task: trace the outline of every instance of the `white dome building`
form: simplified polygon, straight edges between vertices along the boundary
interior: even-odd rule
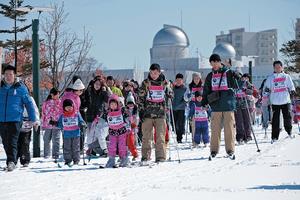
[[[236,52],[234,48],[231,44],[222,42],[220,44],[219,42],[213,50],[213,54],[218,54],[221,58],[221,60],[227,60],[229,59],[234,60],[236,56]]]
[[[164,25],[162,29],[157,32],[153,40],[153,44],[150,50],[150,58],[151,56],[150,64],[154,63],[158,63],[164,71],[165,76],[169,79],[175,80],[174,79],[177,73],[185,74],[186,71],[198,71],[199,73],[200,60],[198,57],[192,58],[189,55],[189,48],[190,42],[188,37],[186,33],[180,28],[176,26],[168,25]]]

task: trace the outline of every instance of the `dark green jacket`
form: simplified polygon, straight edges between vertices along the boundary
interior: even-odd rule
[[[236,109],[236,104],[235,91],[236,87],[235,78],[236,77],[235,72],[225,67],[221,67],[218,71],[214,71],[214,70],[208,74],[205,80],[203,94],[203,98],[201,104],[204,106],[208,104],[208,101],[207,96],[213,92],[212,89],[212,82],[211,84],[212,79],[212,75],[215,73],[226,73],[227,78],[227,82],[229,90],[219,91],[220,93],[220,99],[210,104],[210,106],[212,110],[212,112],[216,112],[235,111]]]

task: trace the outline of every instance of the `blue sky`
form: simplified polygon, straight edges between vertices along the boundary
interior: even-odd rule
[[[180,13],[182,10],[183,18],[183,28],[188,35],[191,43],[190,48],[191,55],[196,55],[196,48],[204,56],[209,57],[215,45],[215,35],[219,34],[222,30],[226,32],[230,29],[245,27],[246,31],[249,31],[249,15],[250,17],[250,31],[258,31],[276,28],[278,29],[278,43],[280,47],[283,42],[294,38],[293,23],[297,18],[300,18],[300,0],[294,0],[217,0],[213,1],[205,0],[100,0],[64,0],[66,12],[69,13],[67,26],[80,35],[83,31],[83,26],[89,32],[93,38],[93,45],[89,56],[94,57],[108,68],[123,68],[133,66],[135,62],[141,67],[148,68],[150,60],[149,49],[151,48],[153,38],[158,31],[162,28],[163,24],[168,24],[180,26]],[[29,4],[33,6],[48,6],[52,3],[59,3],[64,2],[61,0],[25,0],[24,5]],[[7,27],[12,23],[0,17],[0,29]],[[8,1],[0,0],[2,3]]]

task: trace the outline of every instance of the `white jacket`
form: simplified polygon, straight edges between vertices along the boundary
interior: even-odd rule
[[[274,73],[268,77],[264,86],[264,92],[267,87],[270,91],[270,101],[271,105],[282,105],[286,104],[291,103],[290,94],[291,91],[295,91],[295,88],[291,78],[289,75],[283,72],[281,73]]]

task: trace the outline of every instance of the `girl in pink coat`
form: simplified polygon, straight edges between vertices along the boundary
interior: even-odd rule
[[[49,123],[51,121],[58,121],[58,119],[61,113],[61,108],[57,105],[60,105],[59,92],[56,88],[51,88],[50,93],[45,101],[42,106],[42,128],[44,131],[44,138],[43,136],[44,144],[44,157],[47,158],[50,156],[50,143],[52,139],[52,157],[53,159],[57,159],[59,155],[60,140],[61,130],[54,126]]]

